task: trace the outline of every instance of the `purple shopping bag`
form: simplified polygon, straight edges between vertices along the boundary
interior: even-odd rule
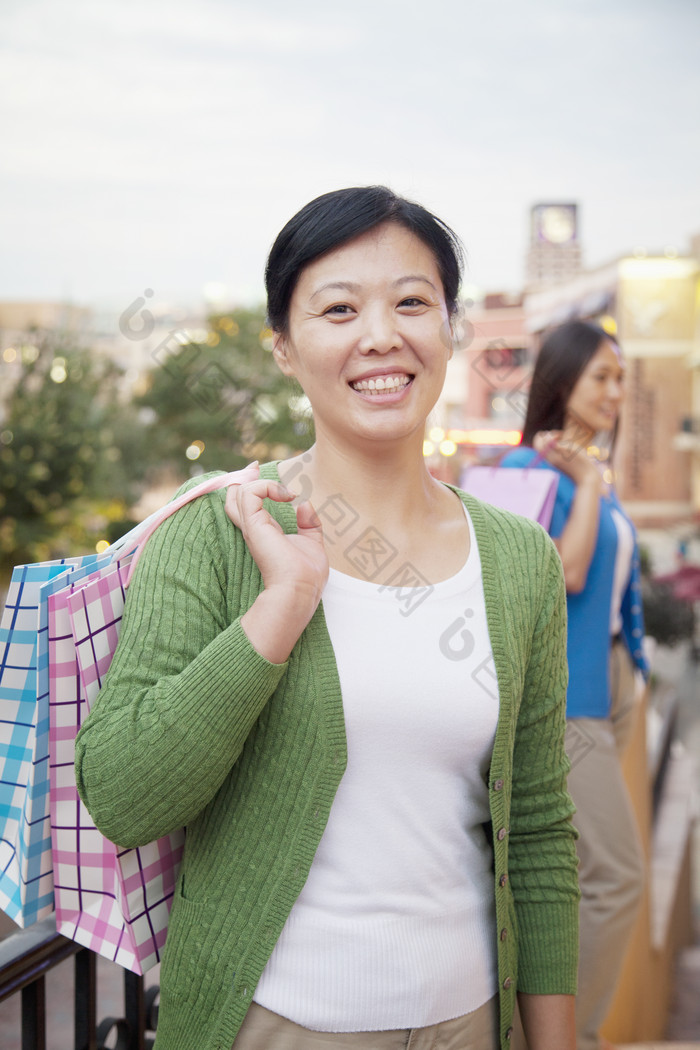
[[[472,466],[465,471],[461,480],[461,487],[468,493],[493,505],[513,512],[536,521],[548,530],[551,521],[556,495],[559,475],[553,470],[524,467]]]

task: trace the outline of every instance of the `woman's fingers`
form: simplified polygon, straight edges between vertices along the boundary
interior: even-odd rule
[[[547,453],[555,449],[563,433],[559,430],[557,431],[542,431],[537,433],[533,440],[533,446],[536,451],[546,456]]]
[[[292,493],[282,484],[272,480],[260,479],[241,485],[233,485],[228,488],[226,496],[225,509],[227,514],[234,524],[244,531],[244,527],[253,515],[263,511],[268,519],[273,520],[264,512],[263,501],[266,497],[281,502],[289,502],[294,498]]]
[[[308,533],[315,529],[319,530],[320,535],[322,535],[322,523],[310,501],[304,501],[298,505],[296,509],[297,525],[299,530],[303,530]]]

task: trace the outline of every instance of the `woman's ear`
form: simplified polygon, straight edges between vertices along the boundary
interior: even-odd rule
[[[283,374],[287,376],[294,376],[294,372],[289,359],[287,339],[285,335],[281,332],[275,331],[273,334],[273,342],[272,353],[277,365]]]
[[[448,351],[448,361],[452,359],[458,335],[456,329],[456,321],[451,317],[448,329],[449,334]]]

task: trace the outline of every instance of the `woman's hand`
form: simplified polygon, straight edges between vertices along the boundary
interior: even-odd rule
[[[280,502],[291,502],[295,497],[282,484],[271,480],[260,479],[247,484],[232,486],[228,489],[225,506],[228,516],[240,530],[263,578],[264,589],[240,622],[251,643],[262,656],[274,663],[284,663],[319,603],[329,570],[321,523],[310,502],[301,503],[296,510],[298,533],[287,534],[263,506],[265,497]]]
[[[588,456],[586,446],[576,441],[564,431],[558,431],[538,432],[533,438],[533,448],[545,458],[552,466],[566,474],[578,485],[584,483],[595,484],[600,491],[601,481],[596,463]]]
[[[576,445],[563,431],[537,432],[533,440],[533,446],[552,466],[569,475],[577,487],[567,521],[561,534],[554,540],[561,557],[567,592],[571,594],[581,593],[585,585],[596,542],[599,522],[600,504],[603,483],[595,462],[589,458],[583,445]]]

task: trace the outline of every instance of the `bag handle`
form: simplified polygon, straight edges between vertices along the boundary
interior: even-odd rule
[[[112,554],[114,561],[122,558],[132,551],[134,552],[127,572],[125,587],[129,584],[132,574],[149,538],[162,523],[184,506],[201,496],[235,484],[243,484],[259,479],[259,463],[255,461],[242,469],[208,478],[165,505],[149,516],[123,537],[115,542],[106,553]]]
[[[499,454],[494,462],[482,464],[475,463],[470,465],[469,470],[473,466],[482,466],[488,469],[499,469],[503,461],[512,449],[507,447],[504,451]],[[525,471],[536,468],[539,464],[545,460],[545,456],[544,451],[536,452],[533,460],[521,469]]]

